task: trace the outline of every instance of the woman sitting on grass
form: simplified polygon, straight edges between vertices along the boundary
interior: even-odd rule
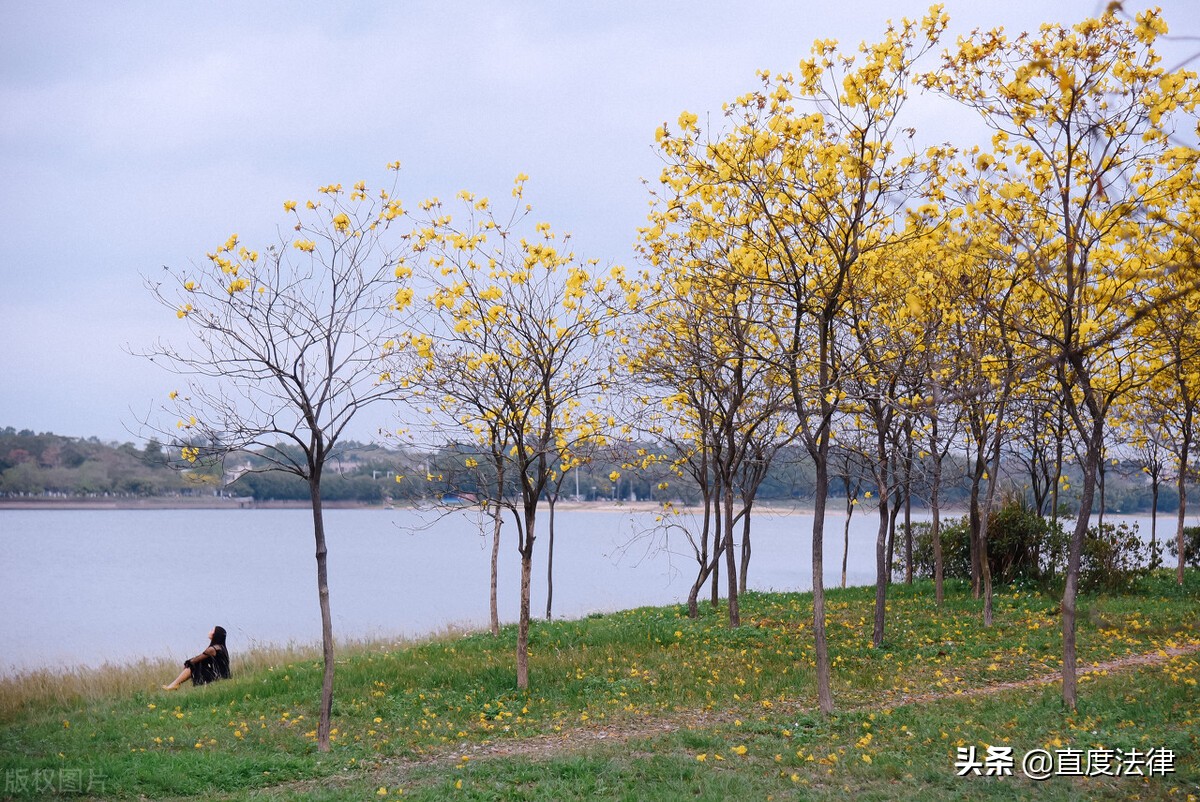
[[[227,679],[231,677],[228,651],[226,647],[226,630],[220,626],[216,626],[209,632],[210,644],[201,654],[184,661],[184,669],[172,683],[162,686],[163,690],[173,691],[190,678],[193,685],[203,685],[218,679]]]

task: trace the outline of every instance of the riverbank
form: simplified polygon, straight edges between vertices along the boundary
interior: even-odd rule
[[[943,608],[936,608],[929,583],[891,587],[885,647],[870,647],[871,588],[830,590],[828,626],[837,712],[828,718],[816,713],[809,594],[749,593],[742,600],[742,627],[728,629],[723,608],[689,621],[679,606],[642,608],[572,621],[534,622],[531,633],[530,692],[513,689],[514,629],[405,644],[359,644],[339,651],[332,752],[316,751],[315,734],[321,667],[316,654],[235,655],[234,680],[172,693],[160,692],[158,667],[107,668],[82,688],[77,677],[0,680],[0,769],[8,778],[55,777],[51,795],[9,785],[5,795],[43,798],[64,791],[64,778],[94,780],[92,795],[224,799],[367,798],[468,799],[775,798],[891,798],[956,799],[1004,790],[1013,797],[1185,799],[1200,786],[1200,694],[1196,693],[1200,572],[1191,571],[1182,589],[1161,572],[1124,595],[1080,599],[1080,707],[1064,713],[1053,677],[1059,666],[1058,600],[1026,589],[1000,589],[993,628],[979,626],[979,604],[961,584],[951,584]],[[1038,783],[1022,775],[1021,756],[1031,750],[1135,750],[1171,750],[1171,772],[1138,776],[1060,776]],[[1000,743],[1013,747],[1018,760],[1011,777],[956,777],[957,750]]]

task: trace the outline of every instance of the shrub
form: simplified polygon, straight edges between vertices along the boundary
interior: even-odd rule
[[[1200,568],[1200,527],[1184,527],[1184,557],[1186,565],[1195,568]],[[1165,539],[1169,553],[1177,560],[1179,555],[1177,537],[1172,536]]]
[[[1154,561],[1150,546],[1139,537],[1137,526],[1122,522],[1116,525],[1107,522],[1100,527],[1090,527],[1082,545],[1080,564],[1080,590],[1084,592],[1127,590],[1140,577],[1147,573]],[[1065,555],[1062,561],[1062,572],[1065,573]]]
[[[1010,503],[993,513],[989,523],[988,556],[993,582],[1002,585],[1023,581],[1043,582],[1062,578],[1066,572],[1069,538],[1061,523],[1043,518],[1018,501]],[[1123,590],[1151,569],[1156,556],[1149,545],[1138,536],[1137,527],[1122,523],[1089,528],[1082,547],[1080,562],[1080,590],[1086,592]],[[945,578],[970,580],[970,517],[945,520],[940,527]],[[931,578],[934,568],[930,522],[914,524],[914,574]],[[1187,547],[1189,558],[1200,561],[1200,528],[1193,528]],[[902,559],[896,569],[898,576],[904,572]]]
[[[1060,556],[1065,565],[1065,547],[1067,540],[1061,526],[1041,517],[1019,502],[1012,502],[993,513],[989,523],[989,564],[995,584],[1008,584],[1020,580],[1038,580],[1053,573]],[[971,579],[970,546],[970,518],[964,517],[944,520],[940,527],[945,578]],[[931,578],[934,569],[931,530],[931,523],[923,522],[914,525],[914,574]],[[897,572],[903,573],[902,560]]]

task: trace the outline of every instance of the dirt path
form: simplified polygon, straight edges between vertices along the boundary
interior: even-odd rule
[[[371,772],[392,784],[403,781],[409,770],[429,766],[452,766],[465,760],[514,757],[549,758],[602,745],[615,744],[667,734],[682,729],[699,729],[730,724],[747,714],[722,711],[684,711],[640,722],[626,721],[611,727],[566,730],[562,732],[482,744],[465,744],[454,749],[414,759],[387,759]],[[890,710],[910,705],[990,695],[1010,690],[1048,685],[1061,680],[1061,673],[1055,672],[1021,680],[992,684],[965,689],[902,696],[885,701],[876,708]],[[1109,673],[1162,664],[1177,656],[1200,653],[1200,643],[1127,656],[1101,663],[1080,663],[1079,678],[1089,674]],[[337,785],[340,778],[323,778],[285,785],[291,790]],[[816,712],[811,705],[776,703],[775,708],[796,712]]]
[[[905,696],[883,705],[884,708],[893,709],[907,705],[937,701],[951,698],[974,697],[989,695],[1009,690],[1045,685],[1061,681],[1061,671],[1021,680],[993,684],[967,689],[960,692],[949,691]],[[1109,673],[1137,667],[1161,664],[1177,656],[1200,652],[1200,644],[1157,650],[1153,652],[1131,655],[1102,663],[1092,664],[1081,663],[1077,669],[1079,679],[1090,674]]]
[[[466,754],[472,757],[545,756],[558,752],[574,751],[602,743],[616,743],[668,733],[681,729],[693,729],[730,724],[747,714],[721,711],[686,711],[644,722],[624,722],[614,727],[595,729],[576,729],[553,734],[480,745],[464,746],[450,756],[455,760]],[[1061,673],[1055,672],[1021,680],[985,685],[957,691],[951,690],[910,695],[889,699],[879,705],[879,709],[895,709],[909,705],[990,695],[1010,690],[1047,685],[1061,681]],[[1098,664],[1080,664],[1079,676],[1161,664],[1176,656],[1200,652],[1200,644],[1132,655]],[[776,704],[775,708],[798,712],[815,712],[816,708],[806,704],[789,703]],[[421,764],[443,762],[448,756],[440,755],[415,762]]]

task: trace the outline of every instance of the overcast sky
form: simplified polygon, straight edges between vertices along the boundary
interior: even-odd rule
[[[128,429],[176,383],[171,375],[125,352],[183,332],[172,312],[152,304],[141,277],[200,260],[235,231],[252,248],[273,242],[285,199],[310,197],[324,183],[391,183],[385,164],[401,160],[400,194],[410,206],[427,195],[449,198],[461,188],[502,198],[517,172],[529,174],[526,198],[556,230],[571,231],[578,255],[631,265],[636,228],[644,220],[648,196],[640,181],[658,175],[653,129],[685,109],[703,115],[755,86],[755,70],[792,70],[816,38],[836,38],[849,45],[878,38],[888,18],[919,17],[929,4],[912,0],[815,2],[575,2],[141,3],[0,1],[0,425],[110,440],[138,440]],[[951,2],[952,34],[1001,24],[1012,33],[1048,20],[1075,22],[1104,8],[1098,0]],[[919,97],[915,115],[923,140],[959,139],[972,129],[946,101]],[[1162,1],[1171,32],[1200,33],[1195,0]]]

